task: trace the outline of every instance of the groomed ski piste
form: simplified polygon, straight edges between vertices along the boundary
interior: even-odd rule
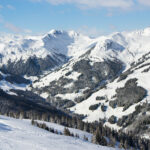
[[[79,138],[72,137],[61,135],[55,134],[31,125],[31,120],[26,120],[16,119],[8,117],[2,116],[0,114],[0,150],[112,150],[115,148],[112,148],[96,145],[86,141],[82,139],[84,135],[91,139],[92,135],[86,132],[81,131],[76,129],[69,129],[71,132],[76,133],[81,137]],[[52,123],[47,123],[48,126],[63,132],[64,128],[63,126]]]

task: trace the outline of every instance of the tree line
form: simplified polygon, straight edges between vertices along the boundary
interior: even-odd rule
[[[136,135],[134,132],[130,132],[126,133],[121,131],[122,130],[118,131],[114,130],[106,126],[104,126],[103,122],[92,122],[94,123],[83,122],[80,118],[73,116],[66,116],[62,114],[57,114],[39,113],[32,111],[28,112],[20,112],[14,113],[16,112],[9,112],[1,115],[5,115],[11,117],[23,119],[40,120],[54,123],[62,125],[66,127],[73,128],[85,131],[93,134],[92,142],[100,145],[114,147],[119,144],[119,147],[122,148],[126,149],[133,148],[131,149],[149,150],[150,148],[150,140],[142,138],[141,137]],[[39,127],[41,127],[54,133],[55,132],[54,129],[49,129],[44,125],[39,125]],[[74,135],[73,135],[71,136],[76,136]]]

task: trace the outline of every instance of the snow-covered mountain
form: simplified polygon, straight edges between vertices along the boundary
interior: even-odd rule
[[[132,62],[135,58],[139,58],[143,54],[149,51],[149,34],[150,28],[148,28],[139,31],[129,32],[116,33],[106,36],[104,36],[93,39],[73,31],[67,31],[69,32],[58,30],[52,30],[46,34],[39,36],[32,36],[10,35],[0,35],[0,60],[1,64],[0,65],[3,70],[9,73],[17,74],[22,75],[36,75],[41,74],[42,71],[49,70],[53,69],[67,62],[69,56],[70,57],[77,58],[86,52],[90,49],[94,47],[89,56],[90,59],[94,61],[100,61],[103,59],[116,57],[123,61],[127,64]]]
[[[13,88],[18,89],[22,86],[19,82],[10,88],[9,87],[10,83],[14,85],[7,76],[15,75],[24,75],[33,81],[30,85],[26,84],[21,90],[28,90],[33,92],[44,98],[48,102],[57,107],[70,110],[74,113],[84,115],[84,121],[92,122],[101,120],[108,126],[117,130],[121,129],[124,131],[133,131],[137,134],[147,137],[149,137],[148,131],[149,127],[145,120],[149,120],[150,108],[150,88],[149,84],[150,72],[150,28],[129,32],[113,33],[113,34],[96,38],[92,38],[70,31],[70,32],[53,30],[46,34],[41,36],[1,36],[0,39],[1,69],[3,78],[0,80],[0,85],[3,90],[5,82],[7,83],[6,92],[11,92],[11,94],[17,94],[17,92],[12,91]],[[33,76],[37,80],[32,80]]]
[[[69,62],[65,64],[60,68],[40,78],[32,84],[32,88],[28,88],[37,93],[43,97],[49,102],[58,107],[67,108],[73,112],[78,114],[85,115],[85,121],[93,122],[94,121],[103,120],[107,126],[117,129],[130,130],[134,130],[132,127],[136,125],[136,129],[140,129],[142,123],[138,123],[141,115],[143,116],[142,122],[149,116],[150,88],[149,84],[150,72],[150,28],[145,28],[147,29],[136,31],[130,32],[114,33],[110,35],[106,36],[99,37],[95,39],[91,39],[85,47],[84,52],[82,51],[80,55],[74,56]],[[143,129],[140,133],[145,137],[146,128],[144,132]]]
[[[85,41],[86,43],[90,40],[89,38],[82,35],[78,34],[73,31],[67,32],[63,31],[51,30],[51,31],[44,35],[40,36],[31,36],[9,35],[4,35],[0,36],[0,68],[4,71],[8,73],[11,73],[19,75],[28,75],[28,76],[41,74],[43,70],[44,71],[51,70],[67,62],[69,57],[71,57],[75,55],[81,50],[78,49],[85,49],[84,47],[86,46]]]

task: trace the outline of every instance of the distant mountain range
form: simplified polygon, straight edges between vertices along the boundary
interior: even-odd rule
[[[0,88],[6,92],[13,95],[20,95],[17,90],[24,91],[29,91],[35,94],[42,99],[56,107],[63,109],[67,109],[74,113],[76,113],[84,116],[84,121],[92,122],[102,120],[105,125],[118,130],[120,129],[124,131],[133,131],[143,137],[149,138],[150,104],[150,52],[150,28],[129,32],[114,33],[110,35],[96,38],[91,38],[70,30],[69,32],[63,31],[53,30],[46,34],[41,36],[29,36],[7,35],[0,36]]]

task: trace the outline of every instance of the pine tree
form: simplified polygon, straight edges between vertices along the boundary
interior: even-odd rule
[[[64,128],[64,135],[68,136],[72,135],[71,134],[68,128]]]
[[[31,121],[32,126],[33,125],[35,124],[35,123],[33,119]]]
[[[86,137],[85,134],[83,139],[86,141],[88,141],[88,137]]]
[[[100,133],[100,132],[99,128],[97,128],[92,138],[92,141],[93,143],[105,146],[107,145],[107,141],[106,140]]]

